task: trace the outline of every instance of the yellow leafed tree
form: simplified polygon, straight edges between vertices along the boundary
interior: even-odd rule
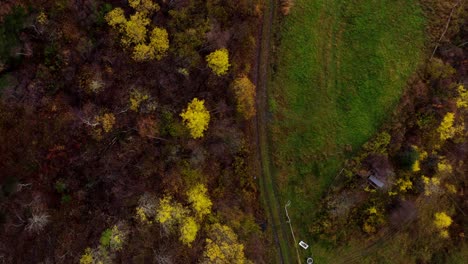
[[[449,216],[444,212],[440,212],[435,214],[434,224],[439,231],[440,236],[443,238],[447,238],[449,237],[448,228],[452,223],[452,218]]]
[[[396,185],[398,186],[399,191],[403,192],[407,192],[407,191],[412,189],[413,185],[411,180],[409,179],[405,179],[401,178],[396,181]]]
[[[218,76],[226,74],[230,66],[229,61],[229,53],[227,49],[219,49],[209,54],[206,58],[207,64],[208,62],[208,67]]]
[[[448,228],[452,223],[452,220],[450,216],[449,216],[444,212],[440,212],[435,214],[435,218],[434,223],[437,228],[440,229]]]
[[[106,19],[109,25],[113,27],[119,27],[121,30],[127,21],[127,19],[125,17],[124,12],[122,8],[116,8],[112,10],[106,15]]]
[[[440,125],[437,130],[439,132],[441,141],[444,141],[455,136],[455,135],[462,132],[464,128],[464,124],[457,126],[454,125],[455,120],[455,116],[453,112],[448,112],[444,117]]]
[[[149,35],[148,31],[148,27],[150,24],[149,16],[160,9],[159,5],[150,0],[130,0],[129,5],[137,11],[130,16],[130,20],[126,18],[123,9],[119,8],[115,8],[106,15],[106,19],[109,25],[117,29],[122,34],[121,42],[125,47],[133,49],[132,58],[137,61],[145,61],[155,59],[160,60],[166,53],[169,47],[169,39],[166,29],[155,27]]]
[[[195,218],[189,215],[189,211],[184,206],[179,203],[172,201],[172,197],[166,196],[159,201],[159,206],[156,211],[156,221],[165,226],[171,229],[175,226],[179,227],[180,235],[179,240],[184,244],[190,246],[195,239],[197,234],[200,227]]]
[[[194,98],[188,105],[187,109],[180,114],[186,126],[189,128],[191,136],[196,139],[203,137],[204,131],[207,130],[210,119],[210,115],[206,108],[204,104],[204,100],[199,100],[198,98]]]
[[[191,204],[192,208],[193,208],[197,215],[197,217],[201,218],[205,215],[209,214],[211,211],[212,203],[210,199],[207,194],[207,188],[202,184],[197,184],[196,186],[191,189],[187,192],[188,200]]]
[[[133,44],[137,44],[144,43],[146,40],[147,31],[146,26],[149,25],[150,21],[149,19],[145,17],[142,13],[136,12],[135,14],[130,16],[130,20],[125,23],[125,33],[123,34],[122,43],[126,46]]]
[[[152,30],[150,38],[150,46],[153,50],[154,54],[153,56],[158,60],[160,60],[165,54],[169,47],[169,40],[167,30],[163,28],[156,27]]]
[[[199,229],[199,225],[198,224],[193,217],[186,217],[181,224],[180,231],[180,238],[179,238],[182,243],[186,245],[191,246],[191,243],[195,240],[197,233]]]
[[[458,89],[457,90],[459,94],[458,99],[457,97],[456,103],[458,108],[468,108],[468,92],[463,85],[459,85]]]
[[[256,88],[254,84],[250,80],[246,75],[239,77],[235,79],[232,86],[235,94],[237,107],[237,111],[247,120],[255,116],[255,106]]]
[[[152,31],[149,44],[141,43],[137,44],[134,49],[133,55],[133,59],[137,61],[142,61],[146,60],[155,59],[160,60],[166,53],[169,47],[169,43],[168,34],[166,29],[156,27]]]
[[[187,212],[187,210],[180,204],[176,202],[173,202],[171,197],[167,196],[166,196],[162,199],[160,199],[159,206],[156,213],[156,218],[155,216],[156,221],[162,224],[168,224],[166,225],[171,226],[174,224],[178,222],[186,216]]]
[[[151,0],[129,0],[129,5],[137,11],[142,13],[149,14],[153,13],[154,12],[159,11],[160,7],[157,3],[155,3]]]
[[[80,264],[93,264],[94,260],[91,248],[89,248],[89,247],[85,249],[85,252],[80,259]]]
[[[252,262],[247,259],[244,254],[244,245],[238,242],[237,236],[230,227],[216,223],[209,228],[208,237],[206,240],[206,245],[204,253],[204,261],[201,263],[220,264],[247,264]]]

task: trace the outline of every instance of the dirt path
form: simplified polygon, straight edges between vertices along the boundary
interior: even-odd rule
[[[287,224],[278,197],[277,192],[272,173],[272,167],[270,161],[270,157],[267,127],[267,99],[267,87],[269,75],[269,57],[271,48],[272,30],[276,4],[276,0],[267,0],[264,15],[258,40],[256,73],[254,79],[257,86],[257,108],[256,125],[257,145],[258,149],[257,154],[261,169],[260,186],[263,202],[268,216],[269,226],[274,237],[278,255],[277,258],[279,263],[293,263],[291,256]]]

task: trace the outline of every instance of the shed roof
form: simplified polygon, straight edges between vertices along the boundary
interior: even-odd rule
[[[376,186],[380,188],[383,188],[384,184],[384,183],[374,176],[372,175],[370,176],[368,177],[370,178],[368,178],[370,182],[374,184]]]

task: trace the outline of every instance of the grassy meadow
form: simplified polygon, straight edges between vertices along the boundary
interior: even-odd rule
[[[343,161],[355,151],[375,133],[398,101],[408,79],[422,60],[424,45],[424,16],[416,0],[296,0],[291,12],[279,25],[280,45],[277,49],[277,58],[271,75],[269,87],[269,109],[273,116],[270,126],[272,157],[275,167],[276,182],[280,190],[282,203],[292,200],[290,214],[297,239],[311,243],[311,251],[321,263],[327,262],[332,254],[309,239],[308,230],[313,219],[315,205],[341,168]]]

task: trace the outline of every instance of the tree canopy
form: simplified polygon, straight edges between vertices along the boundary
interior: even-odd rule
[[[204,104],[204,100],[199,100],[198,98],[194,98],[188,105],[185,111],[180,114],[185,124],[189,128],[191,136],[195,139],[203,137],[204,131],[207,130],[210,119],[210,115]]]
[[[209,228],[208,234],[208,238],[206,240],[206,245],[204,253],[204,259],[203,263],[221,264],[243,264],[252,263],[244,256],[244,245],[238,242],[237,236],[230,227],[216,223]]]
[[[187,192],[188,200],[199,218],[203,217],[203,216],[208,214],[211,213],[212,202],[211,201],[207,194],[207,188],[202,184],[197,184],[196,186],[192,188]]]
[[[153,28],[150,34],[148,34],[148,27],[151,23],[149,16],[154,12],[159,11],[159,6],[150,0],[131,0],[128,4],[137,11],[129,17],[131,19],[127,19],[122,8],[115,8],[106,15],[106,19],[109,25],[117,29],[121,35],[121,42],[124,47],[131,48],[133,49],[132,58],[136,61],[145,61],[154,59],[159,60],[166,55],[166,52],[169,48],[169,37],[166,29],[158,27]]]
[[[236,107],[238,112],[247,120],[255,116],[256,111],[255,106],[256,88],[254,84],[250,80],[247,76],[243,75],[234,80],[232,85],[236,98]]]
[[[228,50],[224,48],[225,49],[219,49],[209,54],[206,58],[207,64],[208,62],[208,66],[216,75],[220,76],[226,74],[230,66],[229,61],[229,54]]]

